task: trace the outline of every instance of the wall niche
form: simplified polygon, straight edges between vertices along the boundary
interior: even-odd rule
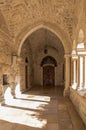
[[[3,85],[8,85],[10,83],[8,82],[9,80],[8,81],[9,77],[7,74],[3,74]]]

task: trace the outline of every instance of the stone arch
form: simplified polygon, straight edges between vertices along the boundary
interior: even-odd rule
[[[56,59],[51,56],[47,56],[43,58],[41,62],[41,66],[43,66],[45,64],[54,64],[52,65],[57,66],[57,61],[55,60]]]
[[[19,57],[21,53],[21,50],[22,46],[27,38],[33,33],[38,30],[42,29],[46,29],[51,32],[58,37],[61,41],[64,48],[65,54],[64,52],[65,56],[65,57],[71,54],[72,50],[72,42],[69,36],[65,31],[66,30],[61,29],[58,25],[52,23],[46,22],[40,22],[36,23],[32,25],[26,26],[20,33],[16,38],[15,43],[16,41],[16,48],[17,46],[16,50]],[[70,77],[70,70],[68,70],[68,74],[66,70],[65,75],[66,76],[65,79],[69,79],[65,81],[65,84],[64,95],[67,95],[69,93],[70,79],[67,78]],[[69,62],[65,62],[66,67],[68,68],[68,66],[70,66],[70,57],[68,57],[69,59],[67,61]]]
[[[20,56],[21,50],[21,48],[24,42],[28,36],[29,36],[34,32],[42,28],[46,29],[52,32],[53,33],[61,40],[66,54],[70,54],[71,52],[72,47],[72,43],[71,40],[66,32],[57,25],[51,23],[45,22],[41,22],[34,24],[35,25],[26,26],[20,33],[17,37],[16,39],[17,47],[18,56]]]

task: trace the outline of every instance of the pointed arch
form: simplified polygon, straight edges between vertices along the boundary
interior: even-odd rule
[[[17,37],[16,39],[18,56],[20,56],[21,48],[24,42],[28,36],[29,36],[34,32],[38,30],[43,28],[48,30],[55,34],[62,42],[65,52],[66,53],[71,53],[72,46],[72,42],[69,37],[67,33],[57,25],[47,22],[40,22],[36,23],[32,25],[25,27],[20,33]]]
[[[47,56],[43,58],[41,63],[41,67],[42,66],[46,64],[54,64],[52,65],[57,66],[57,61],[51,56]]]

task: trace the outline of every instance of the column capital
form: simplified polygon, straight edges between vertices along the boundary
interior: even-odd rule
[[[71,54],[66,54],[65,53],[64,58],[70,58],[71,56]]]
[[[78,55],[72,55],[72,60],[77,60],[78,59]]]

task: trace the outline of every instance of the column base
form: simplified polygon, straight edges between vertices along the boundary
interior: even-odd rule
[[[77,86],[77,91],[79,91],[83,89],[83,87],[79,86],[78,88]]]

